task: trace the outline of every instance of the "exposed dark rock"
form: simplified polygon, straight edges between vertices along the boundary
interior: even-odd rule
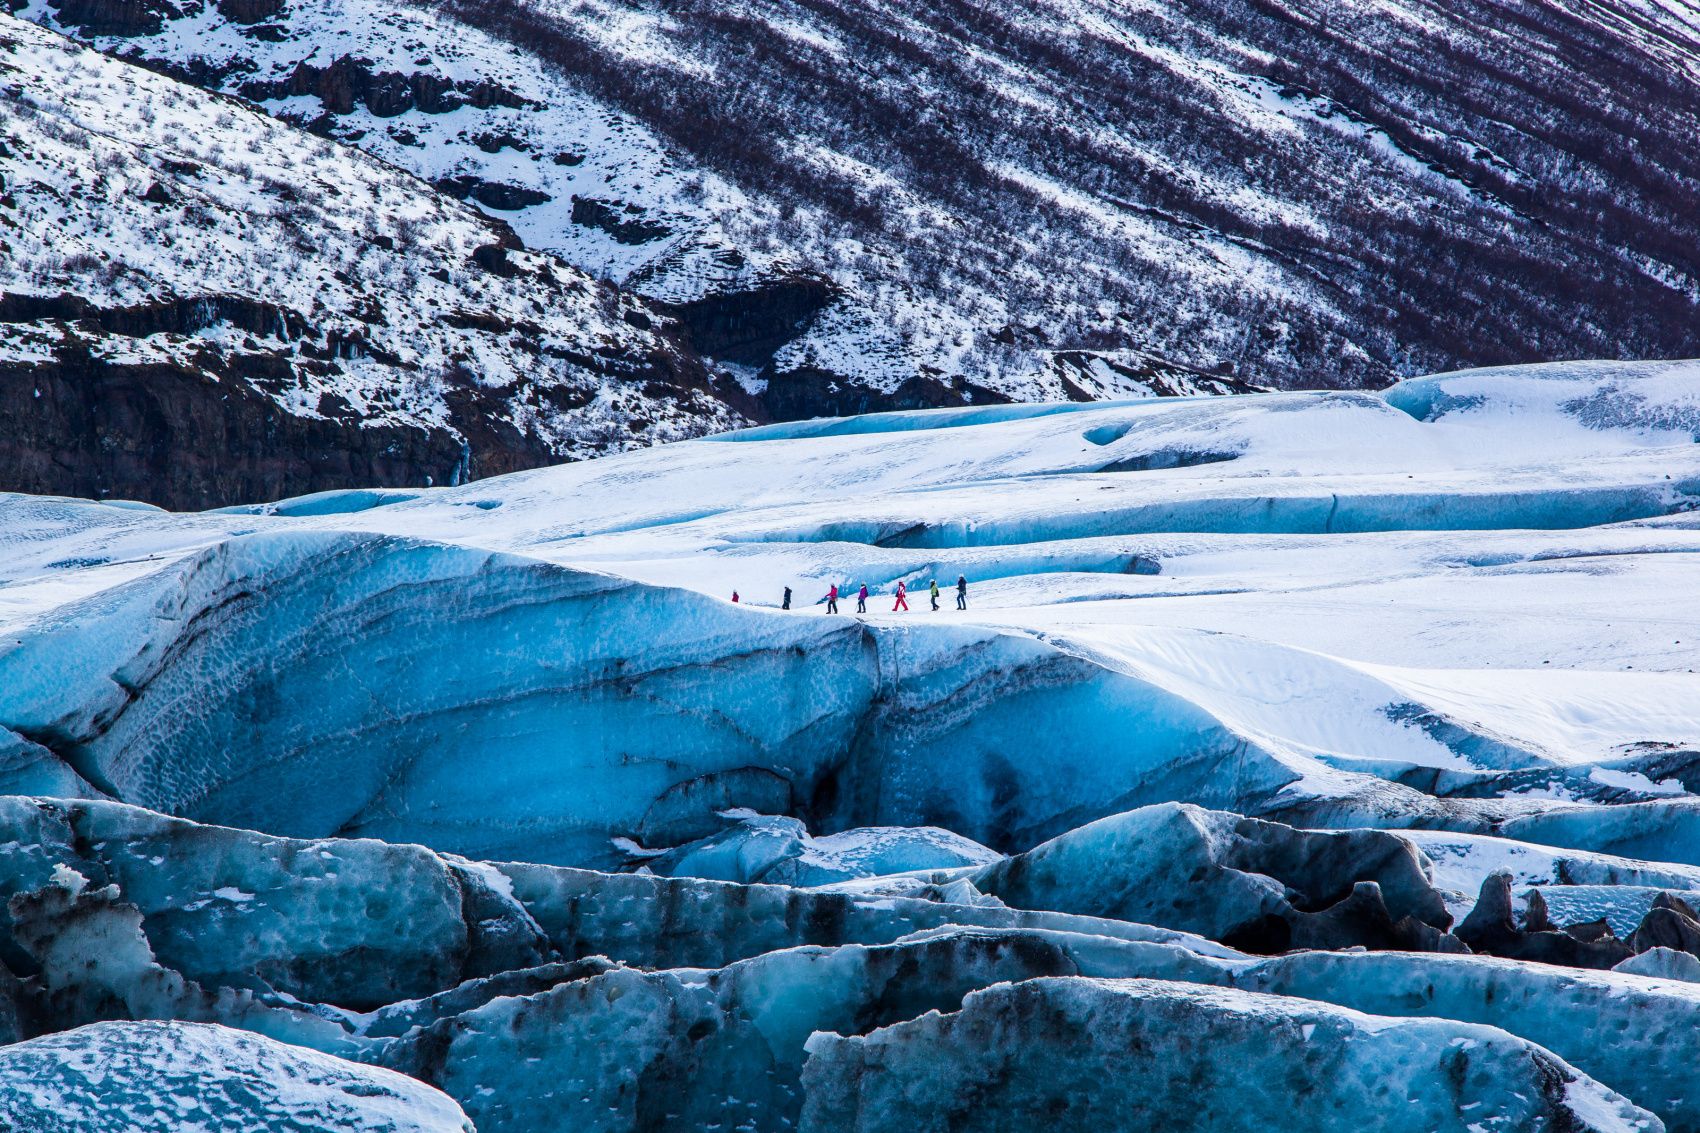
[[[1537,907],[1534,917],[1522,929],[1516,925],[1510,873],[1498,870],[1484,880],[1476,905],[1454,933],[1475,952],[1515,959],[1581,968],[1610,969],[1630,957],[1636,949],[1615,938],[1605,921],[1579,926],[1576,932],[1551,930],[1544,900]]]
[[[285,0],[217,0],[217,6],[221,15],[231,22],[244,25],[257,24],[275,17],[283,10]]]
[[[1577,923],[1565,926],[1562,930],[1565,934],[1583,943],[1593,943],[1610,939],[1615,941],[1615,936],[1608,922],[1603,917],[1593,921]]]
[[[549,193],[501,182],[490,181],[471,175],[459,175],[433,181],[434,187],[461,200],[472,199],[490,208],[502,211],[515,211],[547,202],[551,199]]]
[[[87,331],[139,338],[159,333],[188,334],[219,324],[227,324],[253,335],[295,339],[310,333],[306,319],[286,308],[238,296],[216,295],[174,299],[125,307],[100,307],[77,295],[40,296],[0,293],[0,323],[23,323],[59,320],[74,322]]]
[[[767,385],[759,400],[766,416],[774,420],[796,420],[819,416],[841,416],[867,413],[1008,402],[1007,396],[959,377],[946,380],[932,376],[910,378],[888,391],[847,381],[840,375],[812,367],[777,372],[763,372]]]
[[[474,250],[472,258],[475,264],[485,271],[502,278],[511,278],[518,273],[518,268],[507,258],[507,249],[499,244],[486,244]]]
[[[472,136],[471,141],[483,152],[490,154],[500,153],[505,149],[513,149],[521,151],[528,151],[530,147],[522,140],[507,132],[484,132]]]
[[[59,22],[92,36],[112,36],[131,37],[155,34],[162,29],[164,19],[177,13],[166,0],[62,0],[55,5]]]
[[[1700,956],[1700,920],[1686,901],[1667,893],[1661,893],[1629,941],[1635,952],[1640,953],[1659,946]]]
[[[687,339],[698,352],[722,360],[755,367],[768,366],[777,350],[793,338],[832,300],[836,292],[829,282],[819,277],[798,275],[767,281],[746,289],[718,291],[688,303],[663,305],[662,309],[679,321]]]
[[[239,94],[255,102],[302,96],[317,96],[329,116],[351,115],[357,105],[364,105],[378,117],[394,117],[413,109],[430,114],[448,113],[463,106],[524,108],[529,105],[522,97],[490,81],[460,83],[432,72],[373,71],[368,60],[343,55],[322,66],[304,61],[297,64],[287,79],[280,81],[252,81],[241,84]],[[219,0],[244,5],[247,12],[262,13],[272,5],[281,10],[282,0]],[[210,85],[222,75],[203,75],[196,85]],[[335,122],[327,122],[324,128],[334,132]],[[259,14],[258,19],[270,18],[269,14]]]
[[[395,117],[413,108],[417,102],[411,77],[397,72],[381,72],[372,76],[366,86],[363,99],[370,112],[379,117]]]
[[[605,232],[618,243],[629,245],[639,245],[668,237],[672,232],[667,226],[642,219],[646,210],[638,206],[574,195],[571,217],[573,223]]]
[[[0,412],[11,424],[0,433],[0,485],[10,491],[139,499],[182,511],[277,498],[359,484],[394,487],[451,483],[468,468],[466,442],[446,430],[378,425],[352,428],[353,422],[301,417],[289,413],[245,382],[217,382],[208,374],[175,366],[115,364],[67,350],[52,364],[0,365]],[[261,359],[243,362],[252,371]]]
[[[1354,885],[1350,894],[1336,904],[1312,913],[1290,914],[1282,921],[1291,928],[1287,946],[1278,951],[1297,949],[1338,949],[1360,947],[1369,949],[1423,952],[1468,952],[1467,948],[1454,936],[1440,928],[1408,915],[1395,920],[1389,912],[1379,885],[1373,881],[1361,881]],[[1269,952],[1275,949],[1247,950]]]
[[[1550,932],[1557,931],[1557,927],[1551,920],[1544,897],[1538,888],[1529,892],[1526,899],[1524,931],[1529,932]]]
[[[267,394],[299,384],[299,374],[359,356],[397,366],[399,361],[348,329],[318,331],[296,312],[237,297],[213,296],[102,310],[75,296],[0,295],[0,321],[75,325],[54,362],[0,365],[0,408],[14,423],[0,438],[0,489],[29,492],[141,499],[176,509],[199,509],[363,484],[385,488],[445,484],[531,468],[560,459],[543,440],[512,425],[498,392],[471,380],[451,380],[445,392],[452,429],[360,424],[348,406],[321,400],[317,419],[288,414]],[[89,345],[101,336],[186,335],[222,323],[262,340],[250,354],[201,353],[202,367],[105,362]],[[630,374],[652,392],[676,391],[707,380],[689,357],[644,359],[572,357],[576,364]],[[507,335],[518,327],[469,310],[444,317],[460,329]],[[535,395],[561,410],[578,408],[592,397],[587,389],[541,388]],[[513,268],[499,243],[479,250],[497,275]]]

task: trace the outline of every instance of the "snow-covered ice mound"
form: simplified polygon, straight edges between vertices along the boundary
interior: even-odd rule
[[[220,1024],[438,1083],[482,1129],[867,1128],[927,1127],[979,1073],[1010,1069],[975,1121],[1068,1105],[1162,1107],[1165,1086],[1138,1076],[1141,1027],[1222,1039],[1193,1045],[1199,1075],[1245,1066],[1239,1035],[1267,1029],[1257,1106],[1291,1121],[1295,1097],[1332,1098],[1356,1126],[1700,1129],[1686,1075],[1700,1000],[1685,978],[1700,947],[1700,624],[1694,616],[1700,506],[1695,366],[1569,365],[1418,378],[1387,391],[903,413],[769,428],[436,490],[339,493],[193,515],[67,499],[0,498],[0,796],[0,832],[0,1037],[26,1040],[104,1019],[166,1019]],[[1073,1046],[1071,1012],[1096,1013],[1116,1026]],[[1359,1087],[1377,1081],[1434,1081],[1408,1098]],[[1223,1128],[1229,1111],[1202,1108],[1180,1128]]]
[[[107,1022],[0,1048],[0,1120],[6,1128],[41,1133],[181,1133],[185,1130],[288,1130],[292,1133],[473,1133],[473,1125],[454,1102],[435,1089],[393,1072],[351,1063],[220,1026],[173,1022]]]

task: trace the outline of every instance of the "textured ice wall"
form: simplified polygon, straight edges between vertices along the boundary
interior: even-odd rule
[[[819,1030],[859,1032],[937,1010],[954,1010],[973,989],[1048,976],[1107,973],[1221,981],[1224,969],[1179,948],[1036,933],[955,932],[876,947],[802,948],[773,952],[714,971],[610,971],[522,998],[501,998],[397,1042],[382,1054],[386,1065],[423,1077],[462,1102],[482,1133],[559,1129],[597,1133],[655,1129],[742,1129],[766,1133],[794,1129],[804,1100],[799,1081],[810,1036]]]
[[[1302,1000],[1145,980],[1037,979],[971,994],[957,1014],[929,1014],[862,1037],[816,1036],[802,1080],[808,1096],[800,1127],[807,1133],[874,1133],[883,1129],[969,1133],[1040,1128],[1064,1114],[1078,1127],[1111,1130],[1305,1129],[1321,1133],[1467,1133],[1495,1129],[1621,1133],[1663,1130],[1662,1122],[1537,1047],[1491,1028],[1447,1021],[1391,1021]]]
[[[1176,796],[1243,808],[1297,777],[1278,758],[1253,748],[1185,698],[1021,634],[976,627],[870,627],[847,618],[793,618],[737,608],[700,596],[494,553],[365,534],[289,533],[235,538],[152,575],[72,605],[0,653],[0,722],[113,798],[188,817],[295,836],[368,835],[480,856],[599,866],[618,864],[610,836],[669,846],[719,829],[712,812],[731,806],[806,816],[824,832],[859,825],[939,825],[998,848],[1020,848],[1100,815]],[[1029,743],[1036,725],[1047,737],[1042,750]]]
[[[1692,1037],[1700,1028],[1700,985],[1481,957],[1308,953],[1269,960],[1242,974],[1239,983],[1247,988],[1339,1004],[1365,1012],[1397,1016],[1426,1016],[1492,1025],[1547,1048],[1601,1082],[1659,1114],[1675,1130],[1700,1130],[1700,1099],[1693,1087]]]

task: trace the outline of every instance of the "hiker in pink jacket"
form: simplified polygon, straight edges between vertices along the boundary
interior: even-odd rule
[[[866,601],[869,595],[867,586],[864,582],[860,587],[857,602],[857,614],[866,614]]]
[[[827,598],[827,614],[837,614],[838,610],[837,605],[839,593],[836,583],[831,585]]]
[[[900,609],[908,613],[909,608],[906,599],[906,586],[903,581],[899,581],[896,588],[896,599],[892,612],[896,612]]]

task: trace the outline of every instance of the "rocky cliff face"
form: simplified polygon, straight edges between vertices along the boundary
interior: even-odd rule
[[[401,486],[454,483],[472,472],[469,442],[447,427],[388,425],[365,429],[348,416],[301,417],[285,411],[246,382],[222,383],[197,370],[168,363],[127,363],[68,353],[51,362],[25,367],[0,367],[0,411],[11,424],[0,436],[0,482],[13,491],[106,498],[141,498],[176,509],[195,509],[358,484]],[[526,437],[515,436],[517,451],[524,452]],[[504,463],[514,457],[492,446]]]

